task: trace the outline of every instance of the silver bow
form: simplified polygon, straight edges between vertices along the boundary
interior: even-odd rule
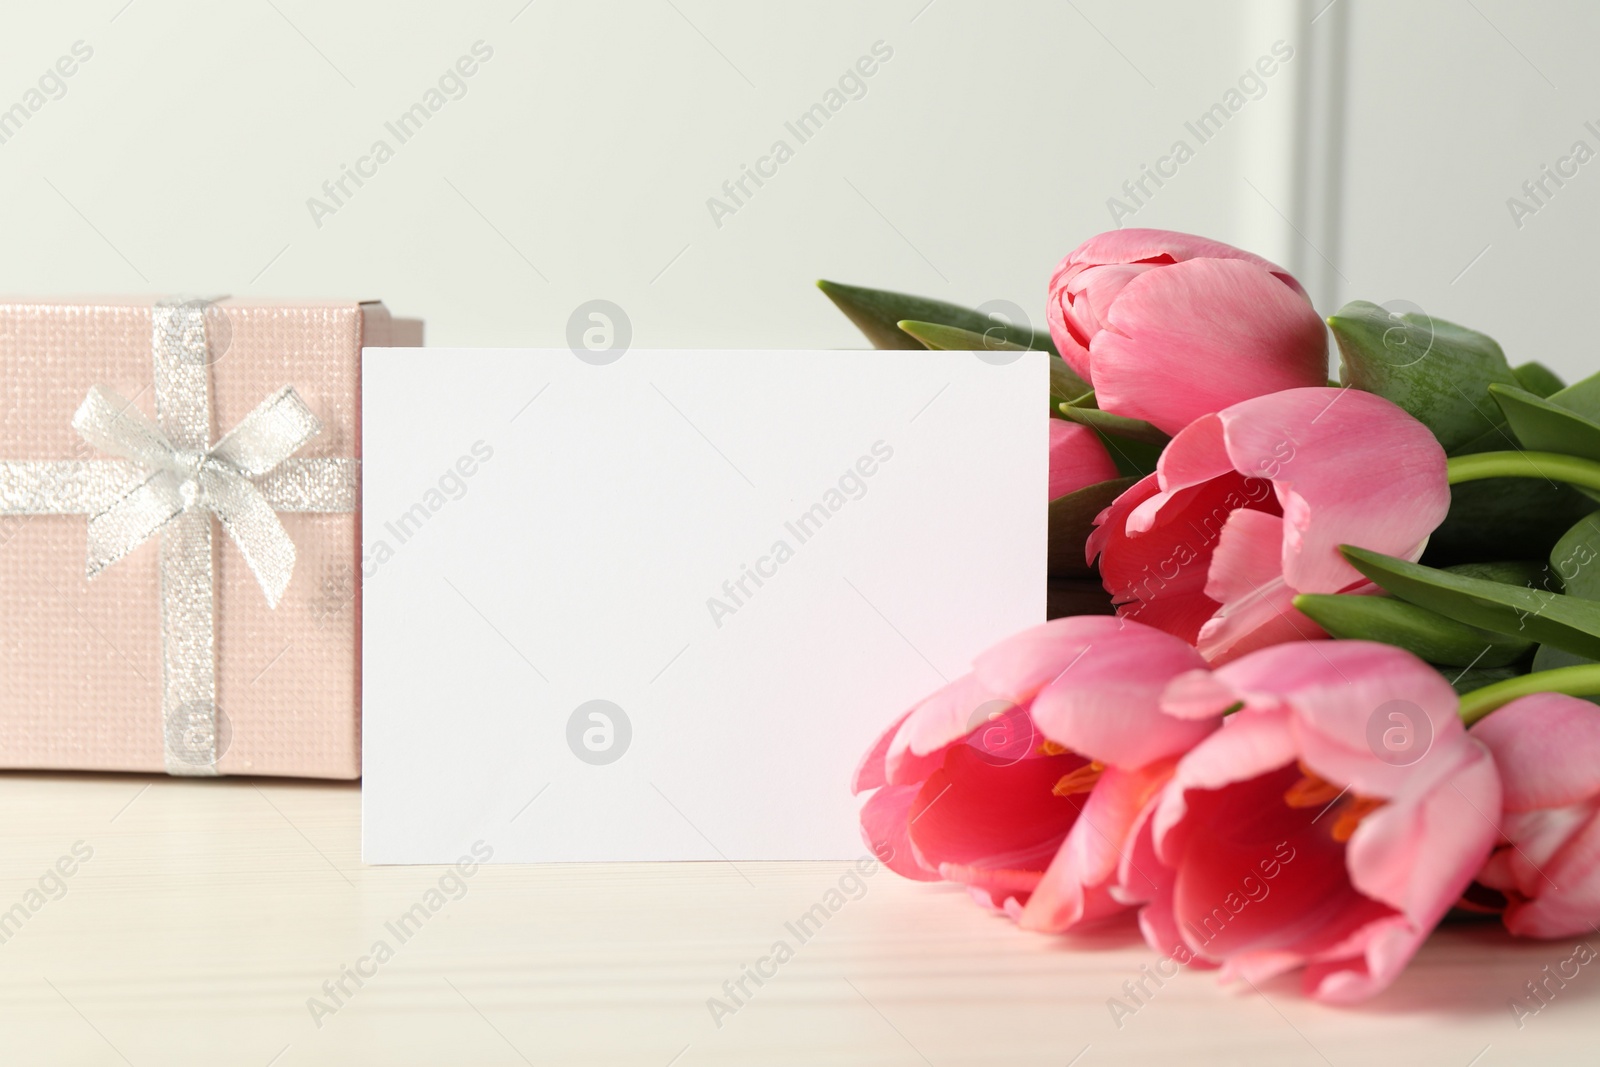
[[[153,311],[152,344],[157,421],[152,421],[108,387],[92,386],[71,423],[86,442],[124,460],[0,461],[0,514],[88,515],[86,574],[90,579],[159,532],[162,616],[164,762],[169,775],[215,775],[226,728],[216,706],[211,516],[215,516],[242,553],[271,606],[276,608],[292,576],[297,551],[276,512],[351,513],[356,506],[356,460],[291,458],[322,426],[290,386],[277,391],[218,441],[212,442],[205,303],[159,304]]]

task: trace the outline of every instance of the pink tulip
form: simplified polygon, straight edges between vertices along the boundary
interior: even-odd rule
[[[1199,419],[1176,436],[1161,454],[1156,472],[1135,484],[1100,515],[1086,548],[1091,561],[1098,555],[1102,579],[1122,614],[1194,642],[1209,662],[1220,663],[1266,645],[1324,635],[1291,604],[1295,594],[1371,590],[1369,583],[1337,551],[1342,543],[1415,560],[1449,507],[1446,456],[1430,430],[1389,401],[1358,389],[1297,388],[1248,400]]]
[[[1308,992],[1327,1001],[1352,1002],[1371,996],[1391,983],[1483,864],[1495,841],[1502,790],[1486,748],[1461,728],[1456,694],[1437,672],[1407,652],[1379,643],[1340,641],[1287,644],[1257,652],[1213,672],[1196,671],[1176,678],[1168,685],[1162,706],[1174,716],[1207,716],[1233,704],[1243,707],[1184,757],[1129,849],[1122,880],[1130,892],[1149,879],[1159,884],[1139,917],[1149,945],[1179,962],[1221,966],[1223,977],[1254,983],[1302,967]],[[1390,738],[1395,730],[1404,731],[1404,744]]]
[[[1049,421],[1049,483],[1048,498],[1052,500],[1097,483],[1117,478],[1119,474],[1104,445],[1094,431],[1083,425],[1052,417]]]
[[[884,733],[865,758],[855,780],[855,791],[877,790],[861,810],[863,836],[885,865],[909,878],[962,882],[981,902],[1001,909],[1031,928],[1059,930],[1125,909],[1111,894],[1121,839],[1145,801],[1155,794],[1177,758],[1216,725],[1166,716],[1156,706],[1165,681],[1204,663],[1192,648],[1162,632],[1102,615],[1058,619],[1015,635],[977,658],[973,671],[930,696]],[[1088,751],[1117,758],[1117,767],[1095,761]]]
[[[1504,923],[1513,934],[1547,939],[1591,933],[1600,921],[1600,707],[1569,696],[1546,693],[1521,698],[1496,711],[1473,727],[1470,734],[1489,748],[1499,770],[1505,790],[1502,844],[1493,854],[1476,880],[1506,896]]]
[[[1324,385],[1328,379],[1325,326],[1296,280],[1279,266],[1228,245],[1181,233],[1144,229],[1121,229],[1100,234],[1075,249],[1060,264],[1050,282],[1047,319],[1056,348],[1076,373],[1094,387],[1101,410],[1150,422],[1174,434],[1195,419],[1246,399],[1294,387]]]

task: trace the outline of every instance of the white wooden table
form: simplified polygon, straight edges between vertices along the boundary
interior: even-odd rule
[[[786,927],[838,886],[849,865],[805,863],[488,866],[457,880],[443,868],[368,868],[359,861],[359,786],[258,780],[179,781],[156,776],[0,774],[0,910],[0,1039],[0,1063],[92,1065],[531,1064],[704,1065],[1210,1064],[1471,1065],[1597,1063],[1600,967],[1588,966],[1520,1029],[1508,1004],[1574,948],[1568,943],[1511,942],[1492,925],[1452,926],[1436,936],[1388,995],[1357,1011],[1309,1003],[1290,979],[1255,990],[1220,990],[1208,972],[1178,974],[1117,1025],[1108,1003],[1155,958],[1128,924],[1075,940],[1031,936],[970,904],[959,890],[909,883],[880,870],[804,944]],[[715,1021],[709,1004],[783,939],[794,951],[732,1012]],[[420,903],[426,913],[396,933],[389,926]],[[380,940],[394,951],[381,963],[369,955]]]

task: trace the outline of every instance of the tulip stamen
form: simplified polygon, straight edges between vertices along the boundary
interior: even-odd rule
[[[1332,836],[1335,841],[1343,843],[1348,842],[1362,820],[1373,811],[1383,806],[1387,802],[1379,799],[1351,795],[1341,807],[1340,814],[1333,824]]]
[[[1052,794],[1059,797],[1065,797],[1089,792],[1094,788],[1105,768],[1103,764],[1097,761],[1092,761],[1063,776],[1052,789]]]
[[[1038,748],[1038,754],[1045,756],[1057,756],[1069,753],[1071,750],[1065,746],[1051,740],[1046,739]]]
[[[1284,802],[1292,808],[1323,807],[1338,799],[1343,790],[1322,778],[1309,769],[1304,763],[1300,761],[1298,768],[1302,776],[1283,795]]]
[[[1302,776],[1282,795],[1285,802],[1290,808],[1331,807],[1337,803],[1338,813],[1332,824],[1331,835],[1334,841],[1347,843],[1365,816],[1385,805],[1386,801],[1350,793],[1347,788],[1340,788],[1322,778],[1301,762],[1297,764]]]

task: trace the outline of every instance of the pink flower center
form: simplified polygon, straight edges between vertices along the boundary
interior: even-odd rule
[[[1191,950],[1214,961],[1239,952],[1294,951],[1312,953],[1335,945],[1366,923],[1391,913],[1392,909],[1361,894],[1353,887],[1346,864],[1347,842],[1362,818],[1381,803],[1351,793],[1292,763],[1272,772],[1214,790],[1189,790],[1188,812],[1180,827],[1173,902],[1175,924]]]
[[[1060,778],[1052,788],[1052,794],[1058,798],[1091,792],[1098,782],[1105,768],[1103,764],[1092,760]]]
[[[1302,762],[1298,764],[1301,777],[1283,793],[1283,800],[1291,808],[1309,808],[1326,809],[1335,804],[1337,814],[1330,824],[1330,833],[1334,841],[1347,843],[1360,823],[1366,816],[1384,805],[1387,801],[1358,795],[1337,787],[1314,773]]]

